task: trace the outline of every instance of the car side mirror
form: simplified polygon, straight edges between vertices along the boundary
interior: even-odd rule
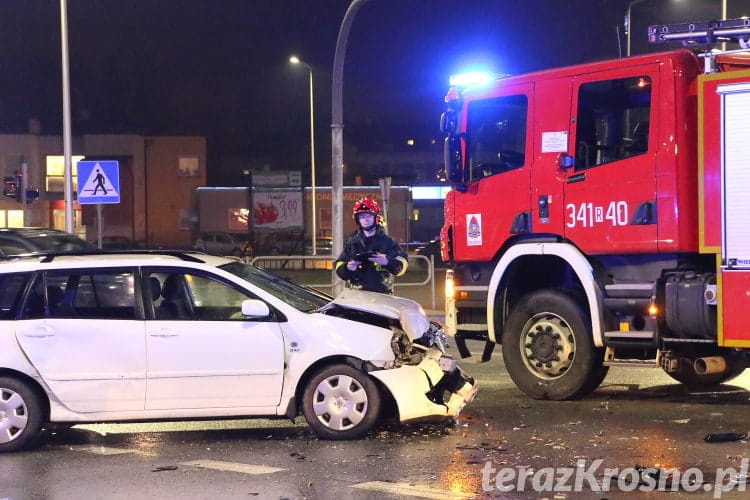
[[[454,134],[457,128],[458,119],[456,111],[451,109],[445,112],[443,112],[440,118],[440,130],[445,134]]]
[[[465,192],[467,188],[464,181],[463,164],[463,146],[464,142],[461,136],[457,135],[450,135],[445,139],[444,148],[444,159],[446,174],[448,179],[458,192]]]
[[[254,318],[266,317],[270,315],[270,309],[266,303],[258,299],[247,299],[242,302],[241,307],[242,314],[247,317]]]

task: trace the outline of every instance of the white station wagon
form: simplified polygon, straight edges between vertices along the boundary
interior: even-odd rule
[[[323,439],[358,439],[376,426],[385,408],[394,408],[400,421],[439,416],[454,417],[475,397],[476,385],[442,349],[443,332],[439,325],[428,320],[419,304],[407,299],[347,289],[335,299],[297,285],[239,261],[197,253],[165,252],[133,252],[112,254],[40,255],[0,261],[0,452],[18,450],[33,443],[48,423],[112,422],[202,418],[295,417],[301,413],[315,433]]]

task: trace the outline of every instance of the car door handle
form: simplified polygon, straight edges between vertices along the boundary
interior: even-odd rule
[[[566,180],[567,183],[570,184],[585,181],[586,176],[585,172],[569,176]]]
[[[23,332],[22,335],[29,338],[46,338],[55,336],[54,331],[47,329],[38,329],[36,330],[32,330]]]
[[[179,335],[174,330],[164,328],[157,331],[153,331],[149,332],[149,335],[153,337],[173,337]]]

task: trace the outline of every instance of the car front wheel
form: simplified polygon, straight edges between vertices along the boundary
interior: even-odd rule
[[[27,446],[37,438],[41,430],[43,423],[42,407],[38,397],[29,385],[17,379],[6,377],[0,377],[0,452],[9,452],[19,450]]]
[[[316,373],[308,382],[303,395],[303,415],[312,429],[320,438],[333,440],[354,439],[363,436],[375,426],[381,403],[381,396],[377,387],[373,381],[366,373],[344,364],[337,364],[325,368]]]
[[[532,293],[521,299],[511,312],[506,323],[502,339],[503,357],[509,374],[518,387],[528,395],[536,399],[566,400],[581,397],[596,389],[606,375],[608,368],[603,366],[603,350],[595,347],[592,340],[590,324],[579,304],[565,294],[555,290],[545,290]]]

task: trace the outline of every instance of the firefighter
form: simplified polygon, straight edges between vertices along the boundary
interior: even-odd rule
[[[394,276],[400,276],[405,273],[408,265],[407,256],[395,240],[388,236],[383,229],[379,205],[372,199],[365,197],[356,202],[353,209],[353,217],[358,229],[346,243],[342,252],[336,260],[334,264],[337,275],[343,280],[348,281],[351,287],[369,291],[392,294],[393,280]]]

